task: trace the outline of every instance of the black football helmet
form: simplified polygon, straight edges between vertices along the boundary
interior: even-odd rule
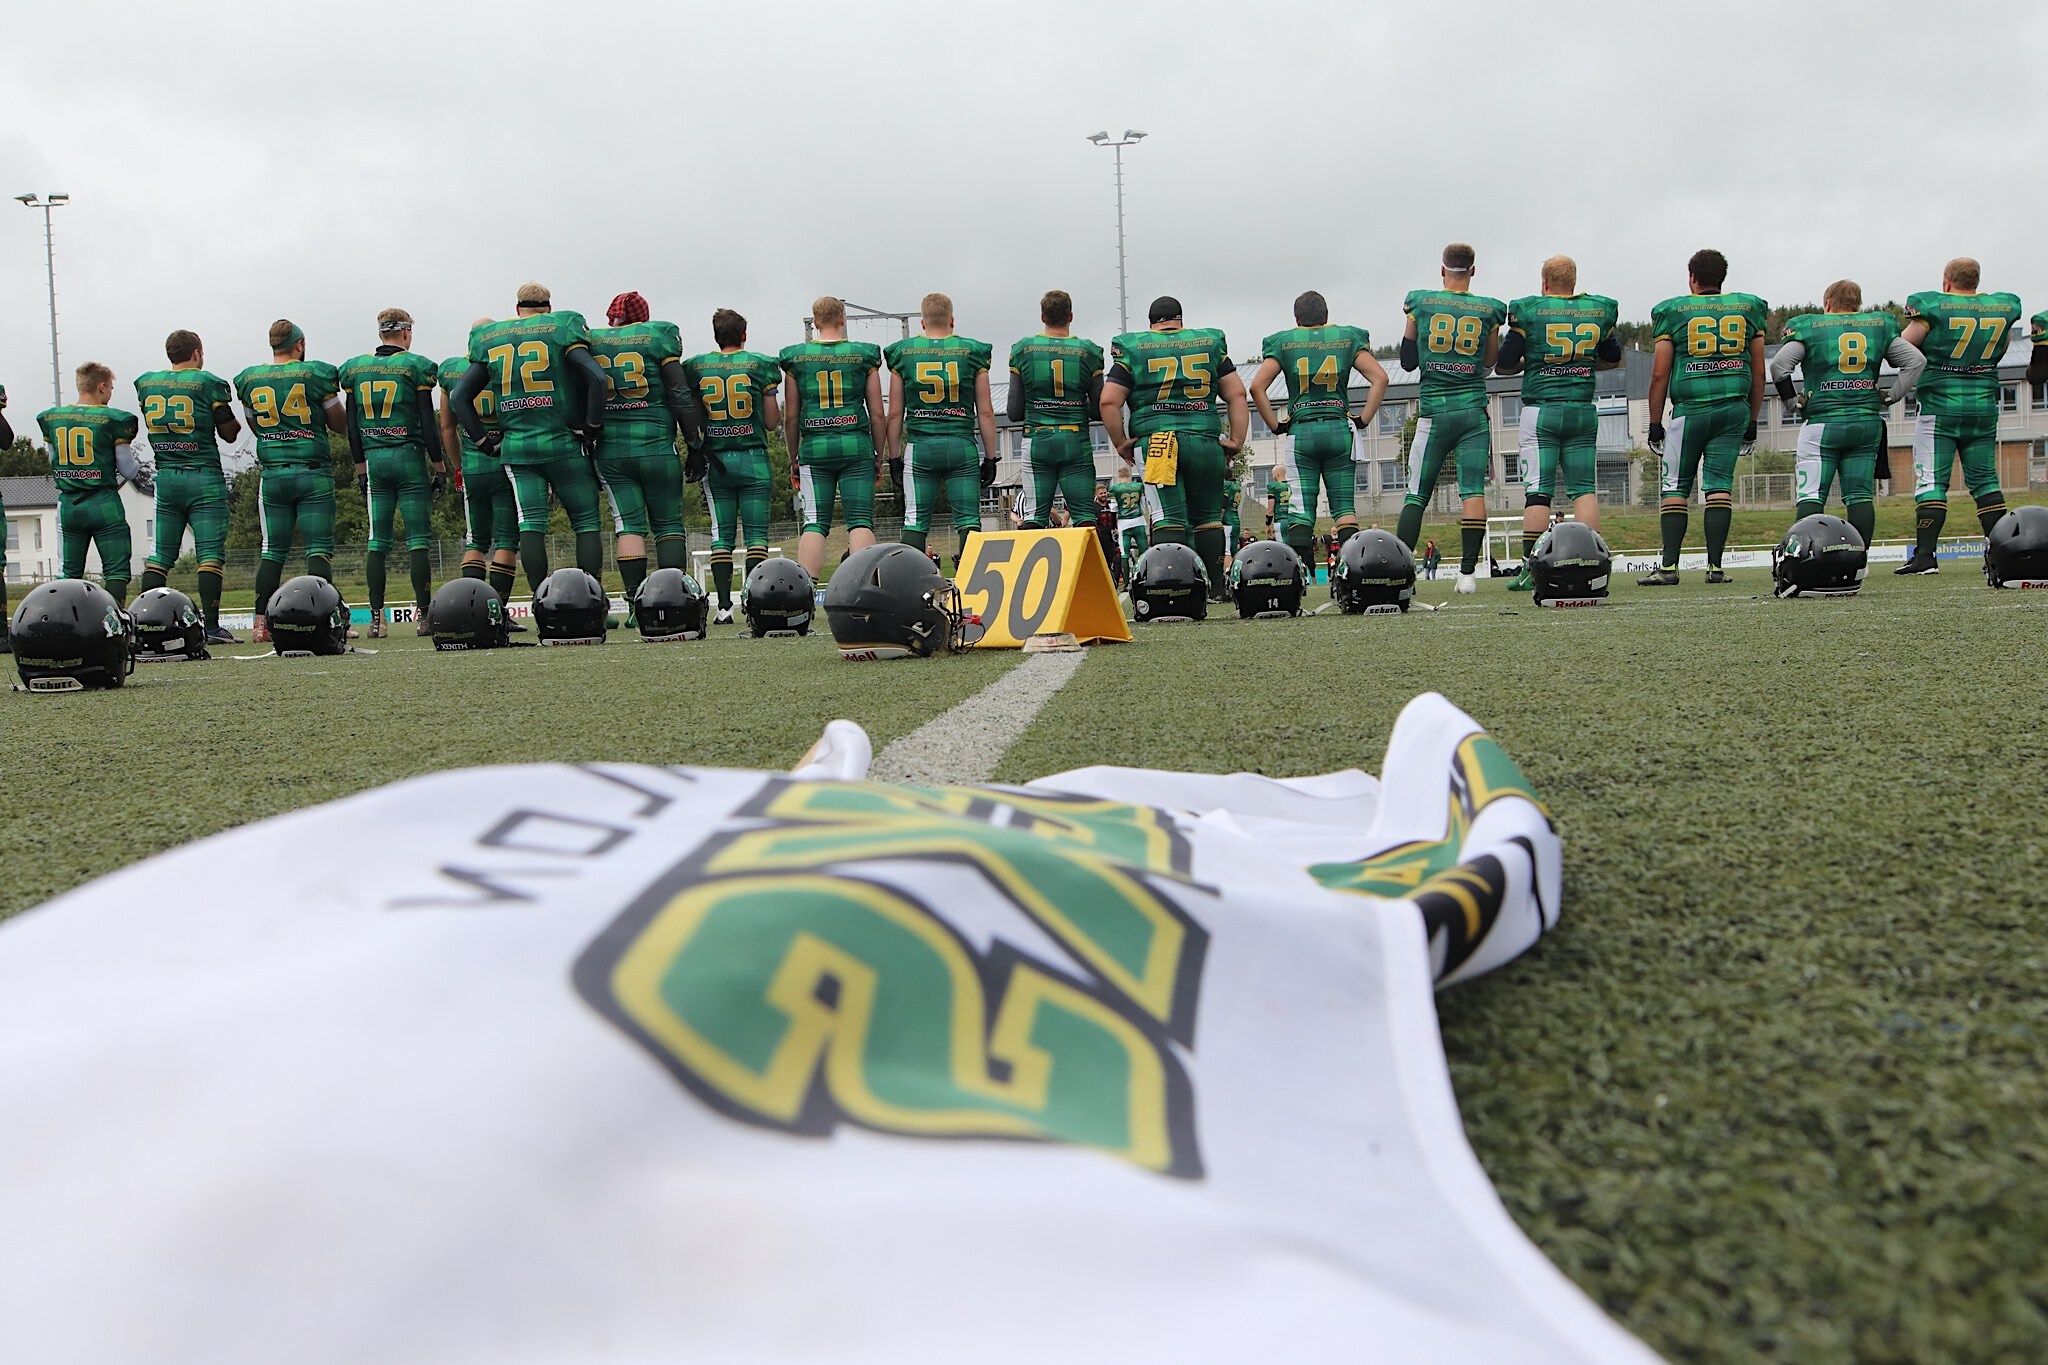
[[[1412,552],[1395,534],[1375,528],[1358,532],[1344,541],[1332,582],[1332,596],[1346,614],[1396,614],[1408,611],[1415,592],[1416,570]]]
[[[10,644],[23,685],[30,692],[68,692],[122,686],[133,669],[133,640],[129,625],[116,600],[98,584],[70,578],[42,584],[24,596],[14,612],[9,629]]]
[[[300,575],[287,581],[273,593],[265,614],[276,654],[291,657],[343,655],[348,649],[349,612],[333,583],[314,575]]]
[[[1858,532],[1840,517],[1817,513],[1796,521],[1773,552],[1774,595],[1781,598],[1804,596],[1846,596],[1858,593],[1867,574],[1867,547]]]
[[[553,572],[540,584],[532,599],[532,609],[540,645],[603,644],[609,626],[609,597],[597,579],[579,568],[565,567]]]
[[[159,586],[142,593],[131,606],[130,617],[133,628],[136,658],[140,661],[204,660],[211,657],[206,646],[204,626],[190,598],[179,590]]]
[[[1230,592],[1242,620],[1300,616],[1306,587],[1304,561],[1292,547],[1276,540],[1257,540],[1242,547],[1231,562],[1229,573]]]
[[[710,613],[710,600],[703,588],[679,567],[658,568],[642,582],[634,597],[635,617],[643,642],[667,642],[704,638]]]
[[[817,604],[815,583],[807,571],[793,559],[771,558],[763,561],[747,574],[741,593],[741,612],[754,636],[807,635],[813,621]]]
[[[434,595],[428,608],[427,623],[436,650],[455,651],[501,648],[508,645],[508,626],[501,598],[484,580],[460,577],[443,584]]]
[[[1566,607],[1597,605],[1607,599],[1613,558],[1606,542],[1595,528],[1580,521],[1561,521],[1546,531],[1528,556],[1533,601],[1537,606]]]
[[[2048,588],[2048,506],[2029,505],[2012,508],[1990,529],[1985,563],[1987,581],[1993,588]]]
[[[1128,592],[1136,619],[1139,623],[1202,620],[1206,618],[1209,584],[1201,559],[1191,547],[1177,542],[1164,542],[1153,545],[1142,554],[1130,574]]]
[[[825,588],[824,609],[841,656],[854,661],[924,656],[964,650],[981,638],[983,626],[965,613],[958,590],[922,552],[904,544],[879,544],[857,551],[837,568]]]

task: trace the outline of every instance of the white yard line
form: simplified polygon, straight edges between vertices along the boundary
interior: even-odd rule
[[[1020,738],[1038,712],[1076,672],[1087,655],[1083,652],[1031,654],[994,683],[887,746],[873,761],[869,776],[875,780],[924,784],[963,784],[987,781],[1008,749]]]

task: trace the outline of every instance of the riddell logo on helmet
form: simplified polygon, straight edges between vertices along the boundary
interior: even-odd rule
[[[538,645],[551,647],[601,645],[606,642],[602,636],[568,639],[559,638],[538,640]]]
[[[1600,605],[1606,600],[1601,597],[1584,597],[1582,598],[1555,598],[1543,600],[1539,605],[1552,608],[1591,607]]]
[[[2037,589],[2048,588],[2048,579],[2008,579],[2001,582],[1998,586],[2002,588],[2023,589]]]

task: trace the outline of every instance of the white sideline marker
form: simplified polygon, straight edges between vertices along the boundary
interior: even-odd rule
[[[1008,749],[1019,739],[1039,711],[1077,671],[1088,654],[1084,651],[1033,653],[995,682],[886,747],[873,761],[868,775],[874,780],[941,785],[986,782]]]

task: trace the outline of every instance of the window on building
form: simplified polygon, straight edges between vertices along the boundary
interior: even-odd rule
[[[2038,384],[2031,385],[2030,406],[2036,410],[2048,405],[2048,384]]]
[[[1383,492],[1400,490],[1404,487],[1399,460],[1380,460],[1379,465],[1379,489]]]
[[[1501,402],[1501,424],[1506,425],[1515,425],[1519,423],[1523,405],[1522,399],[1517,395],[1503,395]]]
[[[5,549],[11,553],[18,553],[21,549],[20,523],[9,519],[6,523],[5,532]]]
[[[2015,382],[2001,385],[2000,394],[2000,411],[2007,413],[2016,413],[2018,409],[2018,386]]]
[[[1378,413],[1378,429],[1381,434],[1399,435],[1407,419],[1407,405],[1402,402],[1385,402]]]

